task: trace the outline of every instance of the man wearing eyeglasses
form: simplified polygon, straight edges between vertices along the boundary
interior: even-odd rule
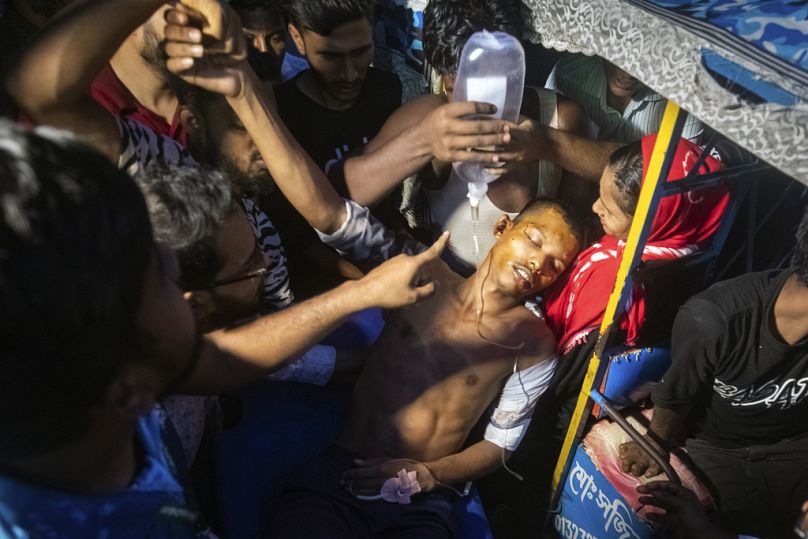
[[[263,318],[252,325],[257,334],[272,330],[278,342],[261,356],[231,356],[202,336],[177,286],[177,261],[172,252],[155,242],[142,196],[132,180],[96,152],[53,129],[28,132],[0,120],[0,189],[3,193],[0,228],[3,263],[0,267],[0,318],[4,344],[0,353],[0,435],[0,537],[111,537],[214,538],[200,516],[171,425],[156,403],[165,393],[218,394],[250,383],[332,330],[353,311],[373,306],[396,308],[413,303],[434,291],[424,266],[438,257],[441,245],[419,256],[400,258],[317,298]],[[190,244],[197,243],[207,224],[190,220],[185,231]],[[133,17],[144,16],[155,7],[138,0],[128,13]]]

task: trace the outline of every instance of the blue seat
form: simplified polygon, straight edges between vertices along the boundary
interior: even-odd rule
[[[370,348],[380,335],[384,325],[383,310],[379,308],[371,308],[353,314],[339,327],[321,341],[321,344],[334,346],[338,348]]]
[[[282,487],[294,469],[323,452],[333,441],[342,429],[349,405],[350,393],[343,388],[321,387],[289,382],[262,381],[233,394],[241,403],[242,419],[238,425],[217,435],[213,442],[214,475],[219,517],[224,537],[258,537],[266,527],[272,500],[281,493]]]
[[[224,537],[256,537],[265,529],[272,500],[281,493],[282,487],[294,469],[323,452],[334,440],[342,429],[349,409],[350,392],[344,388],[314,386],[287,382],[262,381],[236,393],[242,408],[242,420],[240,424],[217,435],[213,443],[214,473],[220,521]],[[478,493],[474,488],[469,495],[458,500],[453,510],[453,519],[459,536],[471,539],[493,539]]]
[[[607,355],[609,363],[608,373],[603,395],[616,406],[625,407],[636,403],[644,399],[650,392],[652,385],[656,383],[668,369],[671,363],[670,348],[666,346],[656,346],[647,348],[638,348],[618,347],[610,349]]]

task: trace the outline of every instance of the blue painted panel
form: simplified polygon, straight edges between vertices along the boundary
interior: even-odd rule
[[[583,449],[579,446],[576,451],[571,468],[563,487],[560,503],[559,513],[554,516],[554,526],[560,537],[566,539],[650,539],[653,535],[653,529],[638,517],[616,490],[598,470]]]

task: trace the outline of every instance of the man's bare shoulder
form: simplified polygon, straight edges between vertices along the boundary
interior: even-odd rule
[[[514,329],[516,337],[524,343],[523,354],[533,358],[535,364],[555,355],[557,347],[556,338],[545,321],[526,307],[520,306],[520,318]]]

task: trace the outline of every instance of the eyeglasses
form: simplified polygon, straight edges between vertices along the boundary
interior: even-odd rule
[[[191,292],[201,290],[206,290],[231,284],[263,276],[267,273],[268,269],[264,267],[240,276],[218,280],[203,286],[194,288],[186,291]]]
[[[253,260],[257,264],[259,263],[263,265],[258,269],[238,276],[217,280],[205,285],[185,290],[187,292],[192,292],[202,290],[208,290],[219,287],[256,278],[261,277],[267,274],[268,270],[264,264],[264,257],[263,252],[256,238],[255,250],[253,256]]]

